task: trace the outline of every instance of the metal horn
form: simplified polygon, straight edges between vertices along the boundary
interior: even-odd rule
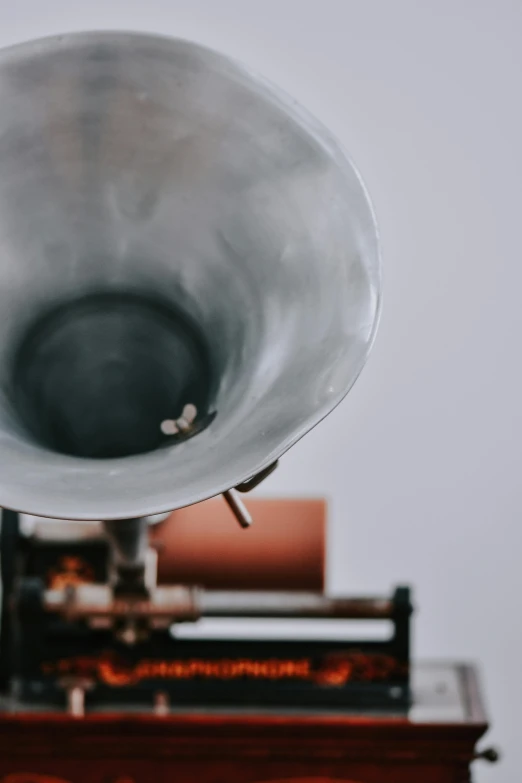
[[[378,321],[380,282],[378,242],[372,209],[359,175],[331,135],[292,100],[236,62],[192,43],[147,35],[120,33],[81,33],[31,42],[0,51],[0,505],[52,518],[116,520],[156,514],[188,505],[243,484],[272,464],[343,399],[365,363]]]

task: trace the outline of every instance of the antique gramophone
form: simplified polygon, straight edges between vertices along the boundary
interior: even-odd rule
[[[3,508],[2,543],[3,596],[2,673],[6,713],[62,714],[87,719],[99,709],[166,715],[178,706],[408,710],[411,700],[409,673],[409,592],[402,587],[389,599],[331,599],[317,592],[242,592],[202,590],[193,585],[157,582],[157,553],[148,544],[156,517],[222,494],[243,527],[251,520],[237,492],[251,489],[273,469],[280,457],[343,399],[364,365],[375,334],[380,302],[379,249],[372,208],[356,170],[326,130],[290,99],[231,60],[188,42],[135,34],[91,33],[61,36],[6,49],[0,55],[0,502]],[[387,641],[178,639],[175,628],[199,617],[336,617],[392,620],[393,630]],[[19,513],[53,521],[24,531]]]

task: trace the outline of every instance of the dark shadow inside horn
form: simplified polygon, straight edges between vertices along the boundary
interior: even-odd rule
[[[192,404],[198,410],[192,434],[199,432],[212,420],[211,406],[216,386],[216,375],[204,335],[182,310],[159,298],[131,293],[100,292],[87,295],[57,305],[36,317],[22,336],[14,353],[9,392],[16,415],[29,436],[48,449],[77,457],[92,458],[117,458],[149,452],[165,444],[179,442],[162,433],[161,421],[179,418],[185,405]]]

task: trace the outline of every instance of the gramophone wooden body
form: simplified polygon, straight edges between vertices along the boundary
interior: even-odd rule
[[[170,783],[304,783],[469,783],[471,762],[476,754],[476,744],[487,728],[474,670],[468,666],[426,665],[415,669],[414,683],[417,705],[407,714],[370,715],[346,711],[331,712],[261,711],[217,711],[177,712],[174,708],[168,716],[107,712],[74,719],[62,713],[8,713],[6,703],[0,715],[0,782],[5,783]]]
[[[214,692],[206,689],[197,700],[198,680],[190,680],[184,690],[158,683],[158,692],[149,689],[137,703],[129,685],[94,699],[95,691],[87,693],[84,717],[68,715],[64,691],[57,691],[54,701],[34,692],[31,699],[24,698],[24,682],[8,676],[0,703],[0,783],[141,783],[147,781],[186,783],[380,783],[462,783],[470,780],[469,769],[479,739],[487,728],[474,670],[468,666],[433,664],[413,667],[408,699],[389,700],[397,684],[389,681],[387,692],[362,683],[360,692],[349,688],[320,702],[311,691],[299,704],[295,692],[281,687],[278,700],[252,706],[252,683],[222,682],[230,697],[227,704],[201,698]],[[296,530],[305,520],[310,525],[310,545],[323,541],[325,504],[314,501],[257,501],[258,519],[278,509]],[[409,611],[406,603],[397,628],[408,661]],[[311,562],[304,546],[291,576],[295,588],[308,571],[298,565]],[[311,572],[321,586],[323,560],[320,556]],[[250,641],[254,654],[260,656],[267,642]],[[35,560],[32,567],[48,573],[48,561]],[[3,656],[4,676],[8,675],[13,657]],[[6,628],[10,619],[9,602],[4,601]],[[392,601],[410,600],[400,591]],[[277,645],[270,648],[271,659],[280,653]],[[3,582],[8,589],[11,584],[7,568]],[[168,554],[168,539],[163,536],[164,554]],[[264,691],[275,687],[267,679]],[[365,648],[370,660],[374,648]],[[209,648],[201,641],[201,653]],[[160,527],[155,538],[162,540]],[[86,637],[84,655],[90,642]],[[302,585],[309,588],[308,577]],[[251,556],[244,550],[246,562]]]

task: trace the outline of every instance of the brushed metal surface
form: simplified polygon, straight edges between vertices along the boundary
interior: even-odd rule
[[[377,235],[372,209],[358,173],[332,136],[295,102],[238,63],[192,43],[148,35],[121,33],[80,33],[26,43],[0,51],[0,315],[0,505],[40,516],[75,519],[118,519],[159,513],[200,501],[245,481],[278,458],[343,399],[364,365],[375,334],[380,301],[380,267]],[[213,362],[212,417],[196,436],[143,453],[96,459],[59,452],[35,434],[10,397],[13,352],[40,313],[98,291],[156,294],[198,325]],[[82,380],[87,391],[104,381],[106,368],[93,367]],[[89,334],[99,348],[115,343],[109,316],[107,329]],[[108,397],[97,423],[118,415],[119,402]],[[167,355],[161,360],[175,375],[175,361]],[[63,407],[73,398],[62,389]]]

